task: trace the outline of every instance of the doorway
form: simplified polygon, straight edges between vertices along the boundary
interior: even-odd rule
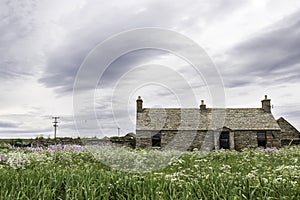
[[[160,132],[156,133],[158,132],[152,134],[152,147],[161,147],[161,133]]]
[[[219,140],[220,145],[220,149],[230,149],[229,132],[221,132]]]

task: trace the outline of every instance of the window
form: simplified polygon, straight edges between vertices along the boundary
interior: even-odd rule
[[[161,147],[161,136],[160,132],[156,133],[158,132],[152,134],[152,147]]]
[[[264,132],[258,132],[257,135],[258,147],[266,147],[266,133]]]

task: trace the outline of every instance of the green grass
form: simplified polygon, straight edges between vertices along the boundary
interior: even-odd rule
[[[115,161],[113,168],[100,162],[100,158],[93,152],[86,149],[77,151],[65,150],[56,151],[2,150],[3,160],[0,159],[0,199],[7,199],[267,199],[300,199],[300,147],[292,147],[273,152],[262,152],[258,150],[246,150],[242,152],[228,151],[211,152],[206,154],[199,152],[188,152],[178,157],[174,156],[174,152],[163,152],[140,150],[117,149],[117,154],[110,159]],[[172,154],[173,157],[166,167],[143,173],[130,173],[123,170],[123,165],[132,159],[132,155],[139,155],[134,158],[139,159],[144,156],[151,155],[156,155],[142,162],[147,166],[159,161],[161,154],[165,158]],[[111,157],[113,149],[103,149],[101,155],[106,152]],[[122,160],[119,152],[123,150]],[[140,162],[137,167],[141,166]]]

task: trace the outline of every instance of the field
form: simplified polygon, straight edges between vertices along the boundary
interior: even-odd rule
[[[197,151],[180,154],[176,152],[163,152],[155,150],[132,150],[124,148],[67,146],[57,145],[46,149],[36,148],[27,148],[23,149],[13,148],[4,148],[0,150],[0,199],[273,199],[300,199],[300,147],[283,148],[279,150],[271,149],[265,149],[245,150],[241,152],[219,150],[221,151],[205,153]]]

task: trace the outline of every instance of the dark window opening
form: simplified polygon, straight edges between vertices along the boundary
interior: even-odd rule
[[[266,133],[264,132],[258,132],[257,135],[258,147],[264,147],[265,149],[266,145]]]
[[[152,147],[161,147],[161,134],[159,133],[154,133],[152,136]]]
[[[229,136],[229,132],[222,132],[220,135],[219,141],[220,143],[220,149],[229,149],[230,147]]]

